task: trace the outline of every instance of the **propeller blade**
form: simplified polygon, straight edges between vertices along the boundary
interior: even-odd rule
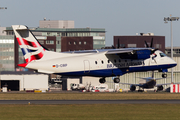
[[[113,46],[112,44],[112,48],[115,49],[117,49]]]
[[[152,54],[157,50],[159,49],[155,49],[151,51],[151,55]]]
[[[149,48],[149,46],[145,40],[146,47]]]
[[[117,48],[120,48],[119,39],[118,40],[118,44]]]
[[[150,46],[152,49],[153,45],[153,37],[151,40],[151,46]]]

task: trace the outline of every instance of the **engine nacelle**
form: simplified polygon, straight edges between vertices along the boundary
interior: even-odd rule
[[[159,91],[163,90],[163,86],[161,85],[162,86],[158,86],[157,89]]]
[[[135,85],[131,85],[130,88],[131,91],[135,91],[136,90],[136,86]]]

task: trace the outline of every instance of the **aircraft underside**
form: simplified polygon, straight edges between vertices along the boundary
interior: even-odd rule
[[[163,65],[147,66],[136,67],[122,68],[107,69],[93,70],[79,71],[60,73],[55,73],[57,74],[65,76],[87,76],[102,77],[120,76],[126,74],[126,73],[135,72],[151,71],[158,70],[160,70],[170,68],[176,66],[176,64],[173,64],[169,65]]]

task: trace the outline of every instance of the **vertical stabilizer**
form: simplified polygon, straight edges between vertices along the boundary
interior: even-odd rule
[[[32,33],[28,28],[29,27],[27,27],[23,25],[12,25],[13,30],[17,40],[21,49],[26,62],[27,63],[28,63],[34,60],[38,60],[42,58],[44,54],[45,50],[40,44]]]

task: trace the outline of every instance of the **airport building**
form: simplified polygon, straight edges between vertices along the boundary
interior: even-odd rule
[[[114,45],[117,49],[119,43],[119,47],[122,48],[142,48],[147,47],[145,42],[145,40],[150,48],[151,45],[151,41],[153,40],[153,44],[152,47],[153,47],[162,51],[163,52],[165,52],[165,36],[157,36],[153,34],[155,33],[147,33],[149,34],[140,33],[138,36],[138,34],[134,36],[114,36]]]
[[[180,56],[180,47],[173,47],[173,55],[176,56]],[[165,48],[165,52],[169,57],[171,53],[171,47],[167,47]]]
[[[3,71],[1,72],[0,73],[0,83],[1,88],[6,87],[7,89],[7,91],[23,91],[39,89],[40,90],[48,90],[49,86],[48,85],[48,75],[38,73],[28,72],[21,71],[17,72],[13,71],[14,72],[10,71]]]

